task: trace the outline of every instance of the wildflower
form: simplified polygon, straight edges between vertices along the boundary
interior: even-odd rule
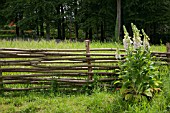
[[[138,30],[136,26],[132,23],[131,26],[132,26],[133,36],[133,41],[134,49],[137,49],[142,46],[142,43],[141,39],[140,35],[141,37],[140,30]]]
[[[123,26],[124,32],[125,36],[124,34],[123,44],[125,49],[127,50],[132,43],[133,43],[130,36],[129,37],[129,33],[127,31],[125,26]]]
[[[147,36],[143,29],[142,28],[142,32],[144,37],[143,42],[143,46],[145,50],[149,49],[150,47],[149,40],[150,40],[148,36],[148,34]]]

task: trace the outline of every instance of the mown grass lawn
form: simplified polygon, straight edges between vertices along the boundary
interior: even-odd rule
[[[0,113],[170,113],[170,74],[169,67],[165,66],[160,68],[162,81],[162,90],[159,94],[155,94],[154,98],[149,102],[145,101],[135,104],[130,103],[123,100],[119,91],[114,92],[109,90],[109,92],[105,91],[99,92],[101,91],[95,90],[90,96],[86,93],[80,93],[64,94],[61,92],[54,95],[53,93],[47,92],[15,92],[5,93],[5,95],[0,96]],[[34,48],[39,49],[43,48],[68,49],[72,48],[76,49],[85,48],[85,44],[82,42],[73,42],[75,43],[66,42],[56,43],[54,40],[50,41],[33,41],[29,42],[25,41],[10,41],[0,40],[0,48]],[[107,43],[91,42],[91,48],[113,48],[118,47],[113,43]],[[151,51],[158,51],[165,52],[167,48],[163,45],[159,46],[151,46]],[[120,48],[123,48],[123,45],[119,45]]]

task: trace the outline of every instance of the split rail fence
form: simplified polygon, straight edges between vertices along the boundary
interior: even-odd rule
[[[115,57],[116,48],[94,48],[90,49],[89,45],[89,41],[85,40],[86,49],[29,49],[7,48],[0,48],[0,92],[16,91],[41,90],[55,88],[59,90],[69,90],[71,91],[76,90],[80,90],[84,86],[92,84],[97,81],[101,87],[106,87],[110,88],[114,87],[112,83],[116,78],[117,80],[119,66],[118,65],[119,59],[118,61]],[[151,53],[161,60],[161,63],[169,64],[170,58],[170,52],[153,52]],[[120,49],[122,60],[125,55],[125,49]]]

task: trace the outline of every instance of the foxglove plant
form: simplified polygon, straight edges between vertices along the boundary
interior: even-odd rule
[[[153,57],[151,55],[149,48],[149,41],[148,43],[149,38],[143,30],[142,31],[142,32],[144,36],[143,45],[142,44],[140,31],[137,29],[135,25],[131,24],[132,25],[133,37],[133,45],[131,45],[132,44],[130,41],[129,35],[124,25],[124,31],[125,35],[123,40],[125,45],[124,46],[126,50],[126,54],[124,62],[120,63],[120,74],[119,76],[120,80],[116,81],[115,84],[120,83],[118,84],[122,84],[121,92],[123,95],[125,100],[140,101],[145,98],[150,99],[148,98],[152,98],[154,93],[159,90],[160,90],[159,87],[161,83],[159,80],[159,73],[158,68],[153,61]],[[133,46],[135,51],[134,50],[128,48],[132,48],[132,46]]]

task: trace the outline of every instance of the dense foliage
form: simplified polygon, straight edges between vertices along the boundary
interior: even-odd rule
[[[118,30],[114,30],[117,29],[117,21],[121,21],[121,27],[124,23],[127,27],[130,33],[131,32],[130,27],[130,23],[132,22],[139,26],[140,28],[144,28],[147,34],[151,36],[151,41],[156,40],[161,41],[154,36],[160,36],[164,37],[164,34],[168,34],[170,31],[170,1],[168,0],[123,0],[124,1],[119,0],[58,0],[1,0],[0,13],[0,19],[1,19],[0,23],[1,29],[9,29],[9,25],[12,21],[16,26],[15,28],[17,36],[22,36],[26,35],[26,30],[34,30],[34,35],[39,37],[40,36],[45,37],[49,39],[51,37],[60,39],[71,38],[85,38],[101,40],[101,41],[108,40],[115,40],[118,35],[124,34],[121,32],[117,35],[115,35]],[[121,9],[121,13],[122,17],[117,20],[117,10]],[[118,6],[116,2],[121,1],[121,4]],[[5,24],[7,27],[3,28]],[[117,7],[122,7],[118,8]]]

